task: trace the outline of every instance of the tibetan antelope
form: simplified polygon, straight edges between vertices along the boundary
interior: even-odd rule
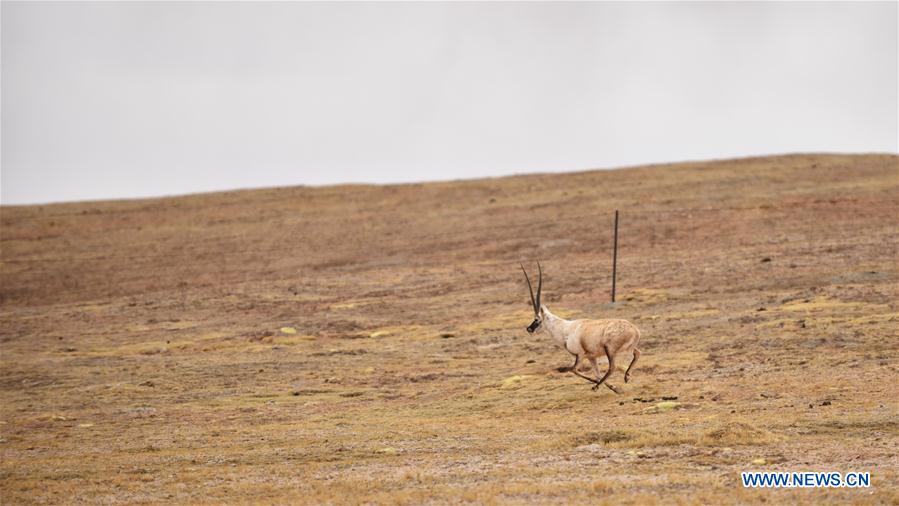
[[[617,387],[605,382],[615,369],[617,357],[631,353],[633,357],[624,375],[624,382],[629,381],[631,371],[641,354],[637,347],[641,334],[638,328],[627,320],[619,319],[591,319],[567,320],[553,314],[546,306],[541,304],[542,280],[542,269],[538,261],[539,278],[536,299],[526,270],[521,266],[527,282],[535,317],[533,321],[526,329],[529,334],[541,329],[576,358],[572,366],[558,369],[562,372],[571,372],[593,383],[593,391],[603,384],[615,392],[620,393]],[[589,360],[596,375],[596,380],[578,372],[577,368],[582,358]],[[608,360],[608,370],[604,375],[600,376],[597,358],[604,354]]]

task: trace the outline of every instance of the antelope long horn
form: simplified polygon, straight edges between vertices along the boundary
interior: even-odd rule
[[[538,259],[537,263],[538,265],[539,275],[538,288],[536,297],[535,308],[535,312],[539,313],[539,310],[541,306],[542,279],[542,269]]]
[[[530,296],[535,313],[536,315],[538,311],[533,291],[532,286],[527,273],[525,269],[521,263],[520,265],[525,277],[528,285]]]

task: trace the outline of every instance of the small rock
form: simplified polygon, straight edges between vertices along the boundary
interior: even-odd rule
[[[660,398],[664,401],[673,401],[678,399],[678,396],[663,396]]]
[[[530,359],[526,361],[526,364],[531,364],[536,362],[535,360],[531,359]]]
[[[155,383],[149,380],[148,380],[139,384],[139,386],[150,387],[155,387]]]
[[[446,339],[455,337],[455,334],[451,332],[444,332],[440,334],[440,338]]]
[[[822,406],[829,406],[831,405],[831,401],[830,400],[826,400],[821,403]]]
[[[771,258],[769,257],[765,257],[761,259],[761,263],[764,263],[771,262]]]
[[[752,460],[752,462],[751,463],[755,465],[764,465],[768,462],[763,458],[759,458]]]

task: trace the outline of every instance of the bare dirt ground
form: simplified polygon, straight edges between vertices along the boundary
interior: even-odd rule
[[[579,503],[899,502],[899,338],[897,243],[899,239],[899,156],[793,156],[431,184],[270,189],[148,200],[2,208],[0,282],[0,503],[21,503]],[[540,259],[546,272],[543,301],[564,317],[627,317],[643,330],[643,356],[628,385],[619,371],[610,379],[622,396],[556,370],[572,359],[545,336],[525,333],[532,315],[519,263]],[[748,490],[739,485],[741,470],[870,471],[873,485],[867,489]],[[609,305],[612,214],[621,209],[618,304]]]

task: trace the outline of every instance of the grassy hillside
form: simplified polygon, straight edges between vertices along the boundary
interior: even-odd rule
[[[801,155],[445,183],[258,190],[147,200],[0,208],[0,500],[5,504],[35,502],[489,502],[597,503],[797,501],[874,503],[899,501],[899,404],[897,220],[899,216],[899,156]],[[624,392],[596,391],[572,374],[555,372],[571,358],[544,335],[525,333],[532,316],[519,263],[538,259],[545,269],[544,302],[564,317],[626,317],[643,329],[643,357],[626,386],[618,372],[610,380]],[[738,475],[744,470],[871,471],[871,489],[743,490]],[[612,210],[621,210],[618,303],[609,305]]]

